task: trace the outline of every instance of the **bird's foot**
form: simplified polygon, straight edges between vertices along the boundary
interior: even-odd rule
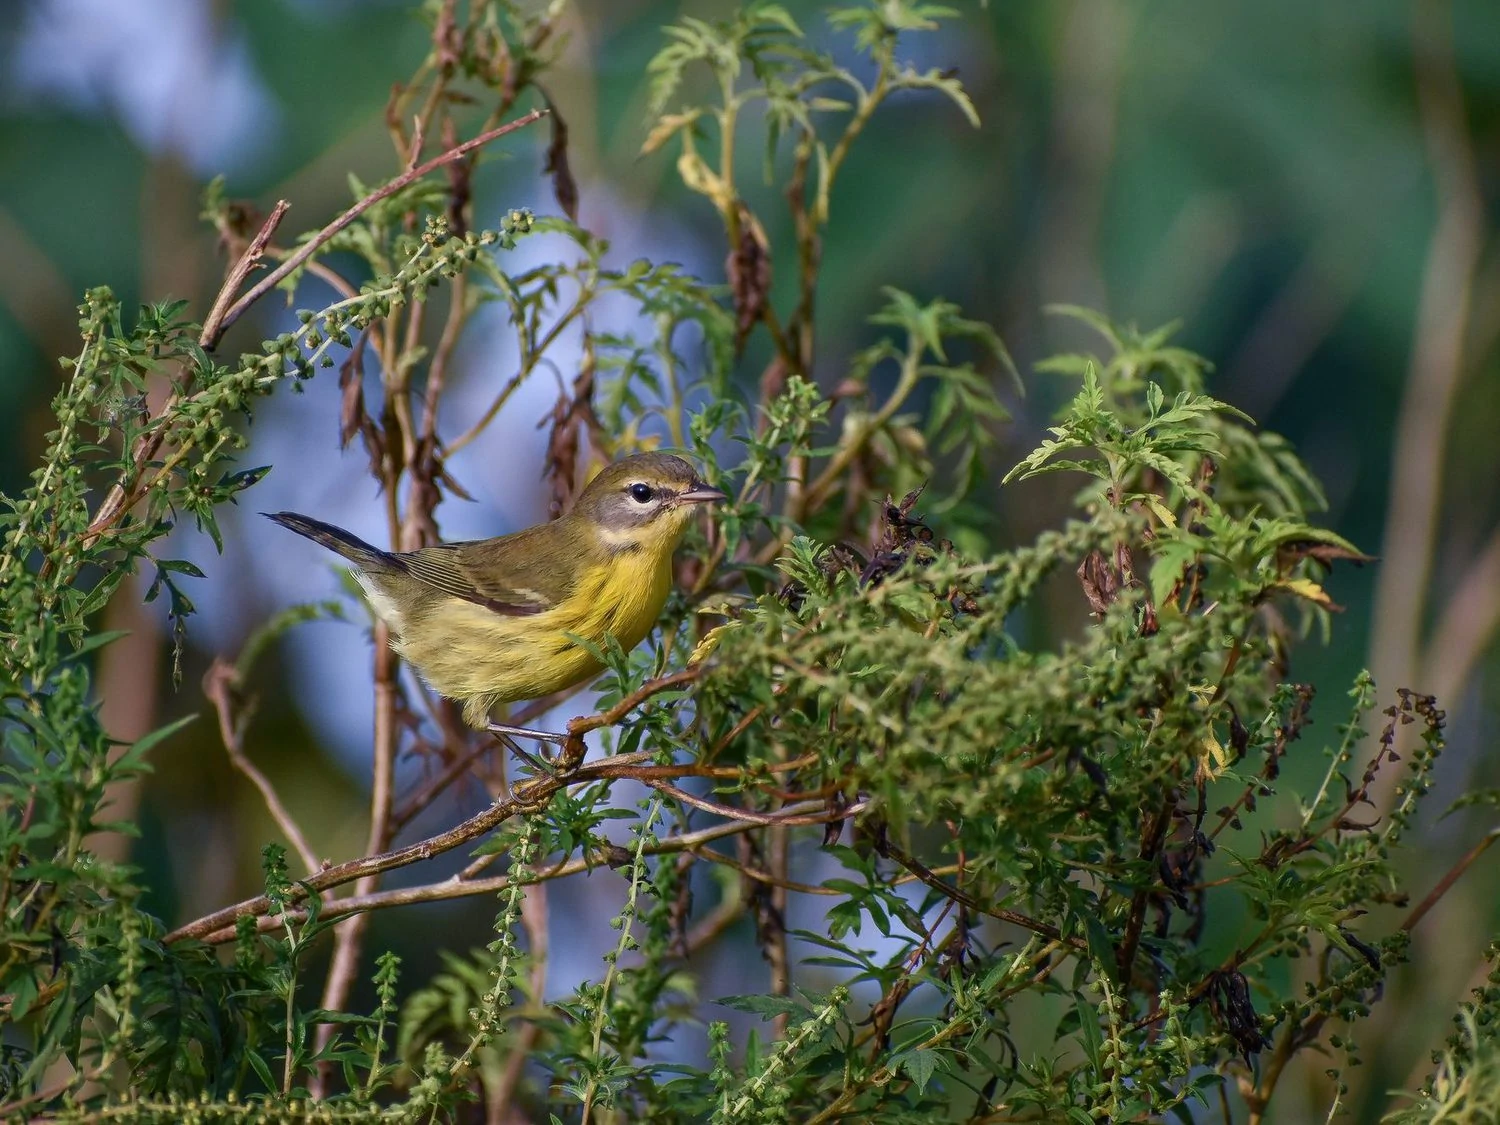
[[[560,745],[566,744],[570,736],[565,733],[559,733],[495,723],[491,723],[485,728],[488,732],[497,736],[507,736],[511,738],[521,738]]]
[[[533,769],[549,777],[556,778],[570,774],[582,763],[586,749],[582,737],[569,733],[559,733],[502,724],[490,723],[486,729]],[[517,738],[552,744],[560,747],[555,756],[538,756],[522,748],[517,742]]]

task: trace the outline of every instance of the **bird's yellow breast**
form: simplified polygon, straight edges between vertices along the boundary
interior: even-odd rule
[[[671,555],[647,550],[622,551],[596,565],[583,567],[578,587],[561,603],[537,615],[506,616],[459,598],[445,598],[425,610],[420,627],[399,629],[393,646],[438,694],[466,702],[466,718],[482,726],[485,714],[496,704],[536,698],[577,684],[602,670],[590,654],[570,639],[569,633],[601,646],[610,634],[627,651],[647,636],[660,614],[671,586]]]

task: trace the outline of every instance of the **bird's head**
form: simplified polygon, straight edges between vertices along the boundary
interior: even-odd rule
[[[689,463],[680,457],[654,452],[630,456],[605,467],[589,483],[578,498],[571,515],[592,525],[612,551],[673,549],[700,503],[722,501],[726,494],[708,486]]]

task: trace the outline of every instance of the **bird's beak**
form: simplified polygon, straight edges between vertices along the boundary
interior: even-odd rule
[[[677,499],[680,503],[718,502],[728,499],[727,494],[719,490],[712,488],[700,481],[695,481],[687,491],[678,494]]]

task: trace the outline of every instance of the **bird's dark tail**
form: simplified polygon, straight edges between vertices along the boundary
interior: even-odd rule
[[[394,556],[367,543],[341,528],[291,512],[261,513],[273,521],[341,555],[363,570],[377,573],[402,569]]]

